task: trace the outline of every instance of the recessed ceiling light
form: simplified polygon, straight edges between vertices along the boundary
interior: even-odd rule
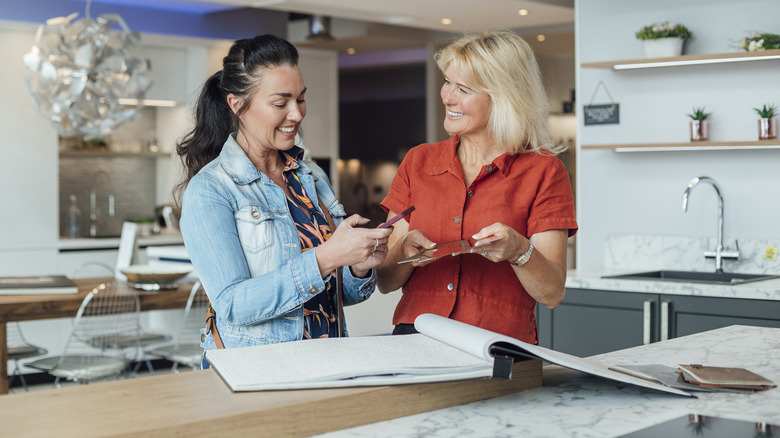
[[[540,34],[535,38],[540,42],[545,41],[546,37],[544,36],[546,35]]]
[[[454,21],[450,18],[442,18],[441,20],[441,24],[447,25],[451,25],[453,22]]]
[[[527,16],[529,13],[530,12],[526,9],[522,9],[518,10],[518,15],[523,16]]]
[[[356,53],[356,52],[355,48],[350,48],[352,47],[348,48],[346,52],[348,53],[346,54],[352,55]]]

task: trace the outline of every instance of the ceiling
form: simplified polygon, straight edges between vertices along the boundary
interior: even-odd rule
[[[291,24],[296,20],[303,21],[298,27],[307,25],[304,19],[312,15],[332,16],[332,34],[337,36],[335,40],[322,39],[293,41],[296,45],[337,50],[344,55],[349,47],[361,53],[396,50],[423,46],[432,39],[440,39],[470,31],[494,28],[509,28],[526,37],[537,52],[559,52],[574,54],[573,29],[574,15],[573,0],[490,0],[480,2],[473,0],[228,0],[90,0],[94,3],[110,4],[165,11],[207,14],[248,7],[290,12]],[[353,27],[357,23],[364,25],[363,31],[348,35],[349,31],[340,31],[339,27]],[[535,42],[535,36],[543,32],[549,38],[543,43]],[[442,18],[451,18],[452,24],[442,24]],[[522,16],[517,12],[521,9],[527,10],[529,14]]]
[[[480,3],[473,0],[394,0],[390,1],[376,0],[91,0],[95,3],[112,4],[182,12],[208,13],[246,7],[267,9],[308,14],[316,14],[355,20],[396,25],[447,32],[461,32],[492,28],[535,28],[549,26],[572,25],[574,18],[573,0],[492,0]],[[452,24],[447,25],[440,22],[444,18],[452,19]],[[521,9],[527,10],[529,15],[521,16],[517,13]]]

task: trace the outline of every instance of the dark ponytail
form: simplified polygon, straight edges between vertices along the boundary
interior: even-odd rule
[[[174,200],[178,206],[181,196],[189,181],[207,164],[218,156],[229,134],[237,131],[239,127],[239,116],[247,109],[251,98],[261,81],[263,74],[268,68],[286,65],[294,66],[298,64],[298,53],[294,46],[285,40],[270,34],[266,34],[249,39],[236,40],[223,60],[223,69],[207,79],[201,91],[195,109],[195,126],[175,147],[186,169],[184,180],[174,188]],[[231,93],[244,102],[236,115],[227,104],[227,97]]]

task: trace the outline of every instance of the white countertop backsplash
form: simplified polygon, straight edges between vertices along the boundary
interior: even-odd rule
[[[724,285],[667,281],[602,278],[603,276],[666,269],[674,270],[714,272],[715,259],[704,259],[703,252],[715,248],[715,239],[674,236],[630,235],[610,235],[606,242],[604,268],[588,270],[568,270],[566,286],[570,288],[679,295],[753,299],[780,300],[780,278],[735,285]],[[724,260],[724,271],[729,272],[780,275],[780,254],[774,259],[765,257],[767,247],[780,248],[780,239],[739,238],[740,260]],[[729,250],[735,248],[734,239],[726,239],[724,245]]]
[[[700,271],[715,271],[715,259],[707,259],[702,255],[706,251],[714,251],[716,244],[716,238],[622,234],[608,236],[605,246],[605,254],[604,267],[609,268],[620,268],[646,270],[665,269]],[[740,238],[736,239],[724,239],[724,249],[729,250],[737,249],[734,241],[738,241],[740,260],[723,259],[723,267],[726,272],[762,274],[767,273],[780,275],[780,254],[774,259],[765,257],[767,247],[780,248],[780,238],[765,239],[751,238]]]

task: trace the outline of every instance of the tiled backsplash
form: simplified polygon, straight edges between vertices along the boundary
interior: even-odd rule
[[[70,194],[75,194],[81,211],[81,236],[89,237],[90,191],[94,180],[96,185],[97,200],[96,204],[102,213],[102,222],[97,225],[97,236],[118,236],[121,232],[123,221],[128,220],[150,219],[155,217],[155,188],[156,184],[155,157],[60,157],[59,172],[59,188],[60,236],[67,236],[69,201]],[[108,196],[112,189],[115,196],[115,217],[108,216]],[[113,180],[113,188],[104,174],[98,177],[100,168],[107,170]]]

